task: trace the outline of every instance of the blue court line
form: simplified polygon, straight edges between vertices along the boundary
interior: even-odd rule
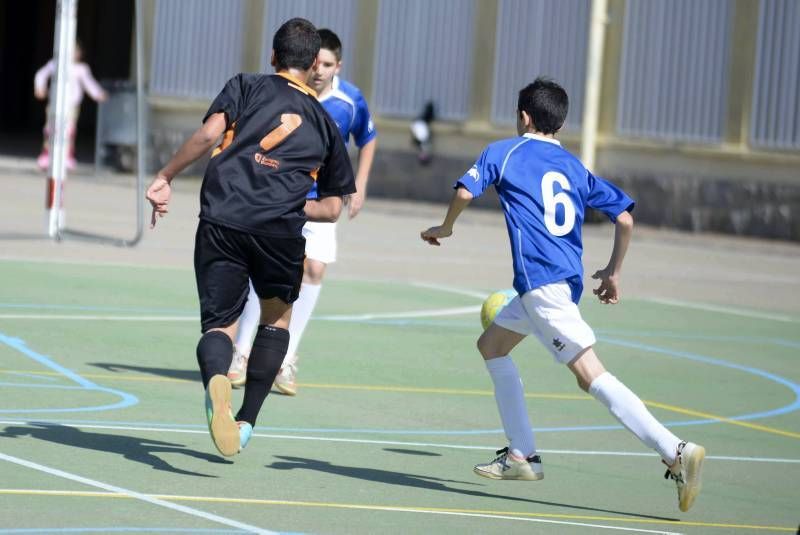
[[[0,410],[1,414],[18,413],[56,413],[101,411],[125,408],[138,404],[139,401],[137,397],[119,390],[102,387],[57,363],[47,356],[38,353],[27,347],[26,343],[21,339],[8,336],[0,332],[0,343],[3,343],[35,361],[41,365],[54,371],[77,384],[83,389],[89,391],[107,393],[122,399],[116,403],[105,405],[68,408],[28,409],[21,410],[7,409]],[[51,386],[49,385],[30,385],[39,388]],[[64,386],[63,389],[75,389],[76,387]],[[10,383],[7,386],[21,386]],[[57,384],[52,387],[58,388]]]
[[[723,360],[692,353],[667,349],[655,346],[611,338],[599,337],[600,341],[621,346],[733,369],[761,377],[785,386],[794,392],[796,398],[792,403],[772,410],[733,416],[725,418],[741,421],[761,419],[786,414],[800,409],[800,385],[782,377],[756,368],[740,365]],[[64,374],[89,389],[109,392],[133,399],[133,403],[127,402],[127,398],[115,405],[94,408],[21,410],[9,411],[0,410],[0,413],[69,412],[96,410],[107,410],[125,407],[138,403],[138,399],[126,393],[101,387],[56,364],[46,357],[37,354],[28,349],[21,340],[7,337],[0,332],[0,341],[15,348],[45,365]],[[259,427],[265,431],[318,433],[434,435],[477,435],[503,433],[502,429],[480,430],[415,430],[312,428]],[[624,430],[622,425],[600,425],[598,426],[534,427],[535,432],[594,431]],[[666,427],[677,427],[716,424],[721,422],[714,419],[701,419],[663,422]],[[160,425],[146,422],[121,424],[125,425],[153,426]],[[82,422],[102,424],[111,422]],[[199,429],[204,426],[194,426]]]
[[[795,399],[792,403],[773,410],[730,417],[729,419],[744,421],[764,418],[786,414],[800,409],[800,385],[778,375],[755,368],[734,363],[720,359],[709,357],[688,352],[669,350],[655,346],[611,338],[601,338],[604,342],[653,353],[665,354],[674,357],[737,370],[764,378],[782,385],[793,391]],[[681,425],[689,425],[693,422],[687,422]],[[704,422],[707,420],[700,420],[697,422]]]

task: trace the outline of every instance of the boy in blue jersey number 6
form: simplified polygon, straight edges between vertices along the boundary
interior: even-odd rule
[[[491,463],[476,465],[473,471],[480,476],[495,479],[538,480],[543,478],[542,462],[537,452],[518,370],[509,354],[528,334],[534,334],[559,362],[566,364],[576,377],[579,386],[608,408],[612,415],[646,445],[659,453],[668,468],[665,476],[676,480],[680,510],[688,511],[700,490],[700,473],[705,453],[704,447],[679,439],[653,417],[639,398],[603,367],[593,348],[597,338],[576,307],[582,292],[581,231],[586,206],[602,211],[615,223],[614,245],[608,265],[593,275],[601,284],[593,292],[603,304],[617,304],[619,297],[618,278],[632,232],[634,202],[620,189],[591,173],[554,138],[567,116],[568,98],[563,88],[549,79],[539,78],[519,92],[517,126],[520,137],[499,141],[488,146],[473,167],[458,182],[443,224],[421,232],[422,239],[433,245],[440,245],[440,239],[452,236],[454,222],[469,202],[494,184],[501,202],[511,243],[516,296],[497,316],[476,343],[494,384],[495,397],[508,443]]]

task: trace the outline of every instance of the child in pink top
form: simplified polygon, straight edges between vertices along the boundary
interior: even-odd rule
[[[80,45],[76,42],[73,61],[68,70],[68,136],[70,140],[70,145],[67,160],[67,167],[70,171],[76,168],[76,161],[74,155],[74,146],[75,130],[81,104],[85,91],[94,101],[101,102],[107,100],[108,96],[92,75],[90,68],[86,63],[81,62],[82,51]],[[40,100],[46,100],[48,96],[48,83],[56,68],[53,58],[36,72],[34,79],[34,96]],[[44,171],[50,164],[49,141],[51,126],[47,121],[44,128],[44,140],[42,150],[37,159],[38,166]],[[49,109],[50,103],[48,103],[48,122],[49,120]]]

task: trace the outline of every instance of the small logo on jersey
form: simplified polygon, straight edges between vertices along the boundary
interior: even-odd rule
[[[554,338],[552,342],[553,346],[559,351],[561,351],[566,347],[564,343],[558,338]]]
[[[480,179],[480,175],[477,166],[472,166],[466,174],[474,179],[475,182],[478,182]]]
[[[372,120],[370,119],[368,122],[367,128],[370,133],[374,130],[374,124]]]
[[[255,161],[259,164],[265,166],[275,169],[279,169],[279,161],[268,157],[265,155],[257,152],[254,156]]]

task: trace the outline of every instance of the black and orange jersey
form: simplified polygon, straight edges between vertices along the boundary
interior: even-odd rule
[[[299,236],[306,219],[303,209],[307,194],[315,182],[320,197],[348,195],[356,191],[353,173],[345,145],[336,125],[318,101],[313,90],[289,75],[240,74],[230,79],[211,105],[203,121],[215,113],[224,112],[227,128],[221,144],[214,152],[206,170],[202,186],[200,218],[227,227],[265,236]]]

